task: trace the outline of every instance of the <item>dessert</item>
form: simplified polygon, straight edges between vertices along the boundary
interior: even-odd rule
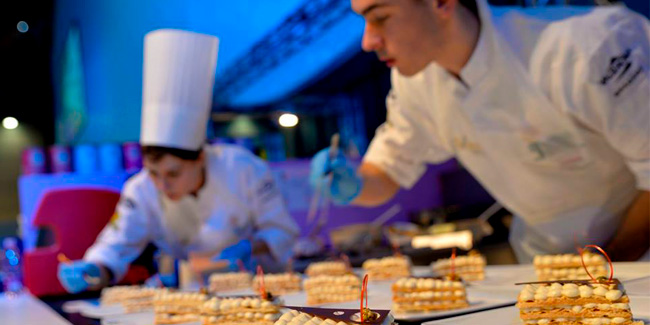
[[[370,279],[375,280],[384,280],[411,276],[411,260],[407,257],[402,255],[400,256],[391,256],[378,259],[370,259],[365,261],[362,266],[364,270],[369,276]]]
[[[449,275],[453,272],[464,280],[467,281],[479,281],[485,279],[484,271],[486,263],[486,260],[484,256],[477,253],[470,253],[468,256],[461,256],[455,257],[452,268],[452,259],[440,259],[431,264],[434,274],[445,276]]]
[[[201,314],[201,307],[208,298],[206,294],[197,293],[169,292],[165,292],[155,296],[153,301],[154,309],[154,324],[176,324],[188,322],[194,322],[199,321]]]
[[[281,302],[277,299],[271,301],[253,297],[233,297],[221,298],[215,297],[204,302],[201,307],[201,321],[202,325],[233,324],[266,324],[270,325],[280,318],[281,314],[280,309]]]
[[[633,319],[629,304],[629,298],[618,280],[595,283],[591,281],[576,281],[540,283],[528,284],[522,289],[518,297],[517,306],[520,310],[520,318],[524,324],[552,324],[575,325],[595,325],[614,324],[619,325],[644,324],[640,321],[636,323]]]
[[[244,289],[251,288],[252,274],[245,272],[232,272],[228,273],[215,273],[209,276],[209,292],[214,293],[232,290]]]
[[[463,308],[468,306],[465,285],[460,279],[448,277],[428,278],[421,278],[409,277],[400,279],[392,286],[393,298],[393,311],[401,313],[422,312]]]
[[[580,255],[576,254],[562,254],[558,255],[536,255],[533,262],[536,272],[539,281],[580,280],[587,280],[589,277],[583,266]],[[607,274],[606,261],[603,256],[588,252],[583,253],[586,269],[595,277],[604,276]]]
[[[317,276],[308,278],[303,282],[303,286],[307,294],[307,304],[310,305],[351,301],[359,299],[359,293],[361,289],[361,280],[355,275],[349,274],[334,276],[326,275]]]

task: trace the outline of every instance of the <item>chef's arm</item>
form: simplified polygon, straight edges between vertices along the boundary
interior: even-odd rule
[[[370,162],[364,161],[360,166],[356,173],[362,178],[362,188],[359,194],[351,203],[355,205],[370,207],[377,206],[382,204],[393,198],[400,188],[399,184],[392,179],[384,170],[377,165]]]
[[[650,195],[648,191],[641,191],[636,198],[628,208],[623,220],[614,236],[608,245],[606,250],[608,254],[613,260],[620,261],[634,261],[639,259],[650,247]]]
[[[269,254],[271,253],[270,249],[265,240],[261,239],[255,239],[252,243],[252,255],[264,255]]]

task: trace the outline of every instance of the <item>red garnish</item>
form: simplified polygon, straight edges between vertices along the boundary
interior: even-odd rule
[[[451,266],[451,277],[452,279],[455,278],[455,267],[456,251],[456,247],[455,247],[453,248],[452,249],[452,255],[450,260]]]
[[[263,299],[267,299],[267,293],[265,288],[264,277],[264,273],[262,268],[259,264],[257,267],[257,274],[259,279],[260,289],[260,294],[262,298]]]
[[[341,254],[341,258],[345,264],[348,270],[351,271],[352,271],[351,263],[350,262],[349,257],[345,254]]]
[[[363,279],[362,284],[361,296],[360,303],[360,319],[362,324],[364,321],[364,296],[365,298],[365,309],[367,309],[368,302],[367,291],[368,279],[368,275],[366,274]]]
[[[578,253],[581,254],[582,252],[582,248],[579,244],[577,238],[577,233],[574,232],[573,238],[574,240],[574,245]]]
[[[244,265],[242,261],[243,260],[237,259],[237,261],[236,261],[240,272],[244,272],[244,273],[248,272],[248,271]]]
[[[589,276],[594,282],[595,283],[599,283],[598,279],[594,278],[588,270],[584,261],[584,252],[587,251],[587,248],[593,248],[597,250],[604,255],[607,260],[608,260],[610,271],[610,276],[608,280],[607,279],[607,283],[612,283],[613,275],[613,265],[611,260],[607,253],[600,247],[596,245],[586,245],[580,252],[581,260],[583,267]]]
[[[390,246],[392,246],[393,252],[396,257],[401,257],[402,255],[402,254],[399,249],[399,245],[396,243],[394,243]]]

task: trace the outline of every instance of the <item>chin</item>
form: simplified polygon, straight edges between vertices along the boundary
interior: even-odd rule
[[[415,69],[406,67],[402,67],[396,66],[396,68],[401,75],[408,77],[410,77],[418,73],[424,69]]]
[[[179,201],[182,197],[181,195],[173,194],[165,194],[165,196],[169,199],[173,201]]]

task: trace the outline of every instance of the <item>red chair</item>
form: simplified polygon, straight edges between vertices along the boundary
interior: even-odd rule
[[[60,252],[73,260],[82,258],[87,249],[93,244],[97,236],[109,221],[120,198],[120,194],[111,190],[93,189],[80,189],[67,189],[53,190],[44,195],[37,209],[33,223],[35,227],[49,227],[53,232],[55,243],[50,246],[37,248],[24,254],[23,267],[24,281],[26,286],[32,294],[39,296],[63,294],[67,293],[57,278],[58,261],[57,257]],[[137,276],[129,275],[130,279],[145,277],[149,274],[141,274],[142,270],[136,270]]]

